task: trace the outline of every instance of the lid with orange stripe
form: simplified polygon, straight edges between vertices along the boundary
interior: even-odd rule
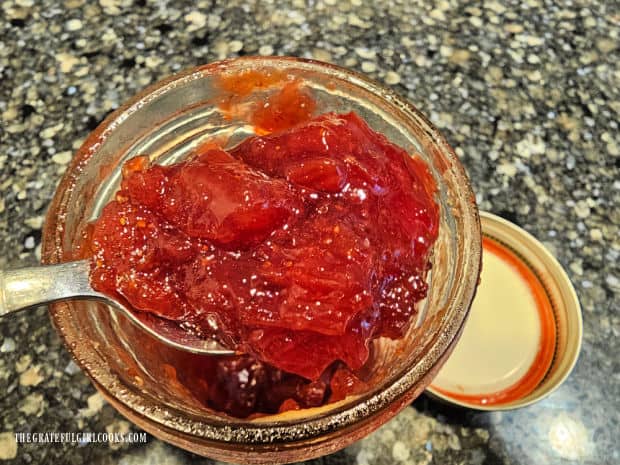
[[[483,263],[480,283],[462,335],[453,352],[427,390],[432,395],[450,403],[482,410],[497,410],[514,408],[530,404],[544,397],[560,385],[569,374],[577,359],[581,344],[582,326],[580,305],[571,282],[559,263],[535,238],[522,229],[499,217],[481,211],[483,238]]]

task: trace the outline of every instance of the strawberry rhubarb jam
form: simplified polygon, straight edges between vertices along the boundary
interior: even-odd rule
[[[91,283],[96,290],[125,299],[136,310],[177,322],[184,330],[234,343],[241,355],[206,363],[204,402],[215,408],[239,416],[317,405],[345,396],[361,383],[353,373],[368,361],[370,340],[380,337],[399,338],[404,334],[417,311],[415,306],[426,294],[431,251],[438,234],[438,211],[434,181],[423,162],[376,133],[357,115],[329,113],[265,136],[251,137],[230,150],[206,146],[188,160],[171,166],[150,165],[146,157],[133,158],[124,165],[122,184],[115,200],[109,203],[91,229],[90,246],[92,257]]]

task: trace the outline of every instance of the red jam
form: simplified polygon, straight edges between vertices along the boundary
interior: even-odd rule
[[[231,119],[235,117],[245,120],[254,126],[255,133],[262,135],[291,128],[296,125],[310,121],[316,109],[316,102],[310,93],[304,88],[301,79],[292,79],[285,72],[276,70],[249,70],[240,74],[223,75],[218,78],[215,85],[221,95],[217,102],[220,110],[223,114]],[[247,102],[247,97],[253,92],[260,92],[277,86],[280,91],[272,93],[259,102]]]
[[[232,149],[204,148],[189,160],[170,166],[149,165],[146,156],[127,161],[120,190],[92,227],[90,247],[93,253],[92,286],[101,292],[122,297],[137,310],[175,321],[187,330],[236,342],[238,349],[248,355],[220,362],[206,379],[211,385],[206,402],[215,408],[239,416],[312,406],[340,399],[359,388],[361,381],[352,374],[368,360],[370,340],[382,336],[397,338],[403,335],[416,313],[416,303],[426,296],[430,253],[438,232],[438,208],[434,199],[435,184],[424,163],[370,129],[356,114],[327,114],[271,135],[251,137]],[[241,370],[258,379],[251,390],[236,385]]]

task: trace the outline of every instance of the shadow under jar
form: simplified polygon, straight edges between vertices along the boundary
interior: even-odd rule
[[[134,156],[147,154],[153,162],[167,164],[180,161],[207,140],[222,137],[230,147],[253,134],[251,125],[224,114],[215,103],[219,92],[214,82],[221,73],[240,73],[249,69],[274,69],[300,79],[316,100],[316,113],[356,111],[373,129],[411,153],[417,153],[428,165],[437,184],[440,215],[439,236],[434,249],[428,295],[406,335],[400,340],[378,339],[372,342],[372,356],[364,369],[369,375],[366,392],[315,408],[298,410],[251,419],[237,419],[209,409],[193,395],[203,382],[198,371],[206,356],[185,353],[161,344],[134,327],[127,319],[100,303],[75,301],[51,304],[50,311],[54,325],[78,363],[106,399],[129,420],[159,438],[196,453],[226,461],[248,463],[281,463],[303,460],[334,452],[365,436],[389,420],[425,389],[450,353],[459,336],[471,304],[480,271],[481,244],[479,219],[473,192],[464,171],[455,154],[435,128],[416,109],[389,90],[356,73],[328,64],[294,58],[267,58],[249,57],[210,64],[183,72],[150,87],[113,113],[89,136],[75,156],[52,201],[44,229],[42,253],[43,263],[55,263],[73,259],[85,225],[97,217],[104,205],[113,198],[121,180],[121,164]]]

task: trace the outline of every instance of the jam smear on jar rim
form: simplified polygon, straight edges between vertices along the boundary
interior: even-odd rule
[[[263,135],[250,137],[229,151],[208,144],[191,158],[170,166],[151,165],[145,156],[125,162],[120,190],[90,227],[87,247],[92,253],[91,283],[96,290],[125,299],[134,309],[180,323],[182,327],[198,333],[234,341],[245,355],[203,362],[207,388],[201,390],[201,401],[215,409],[240,417],[322,405],[364,390],[364,383],[354,375],[368,359],[370,342],[376,337],[402,338],[417,312],[416,304],[427,295],[426,277],[439,222],[434,180],[423,162],[374,131],[355,113],[313,115],[315,103],[299,81],[289,79],[252,118]],[[251,85],[241,80],[227,83],[226,90],[240,98],[252,91]],[[254,76],[257,85],[270,87],[271,81]],[[243,92],[234,93],[234,85],[241,85]]]

